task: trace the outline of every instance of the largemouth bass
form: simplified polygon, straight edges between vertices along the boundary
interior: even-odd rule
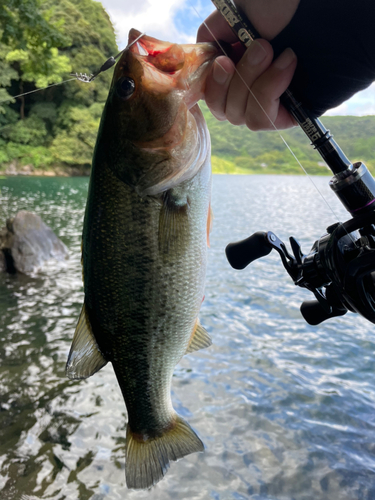
[[[212,44],[177,45],[144,36],[134,43],[141,33],[131,29],[128,47],[117,64],[102,117],[95,149],[83,230],[82,253],[85,298],[67,363],[67,375],[74,379],[89,377],[111,361],[127,407],[128,417],[126,440],[126,483],[129,488],[142,489],[151,487],[163,477],[171,461],[204,449],[202,442],[186,421],[173,410],[170,391],[174,367],[184,354],[209,346],[212,341],[199,322],[198,315],[204,295],[207,243],[210,221],[210,196],[211,178],[209,133],[197,102],[202,95],[206,72],[218,51]]]

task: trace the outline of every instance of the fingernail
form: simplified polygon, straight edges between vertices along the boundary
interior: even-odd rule
[[[255,41],[253,41],[250,46],[247,52],[247,59],[250,64],[254,66],[260,64],[265,58],[267,54],[265,49],[264,49],[262,45]]]
[[[227,80],[229,76],[229,72],[228,74],[225,69],[215,60],[213,67],[213,77],[216,83],[223,85]]]
[[[275,60],[274,67],[281,70],[285,69],[296,59],[296,55],[294,52],[291,48],[288,48]]]

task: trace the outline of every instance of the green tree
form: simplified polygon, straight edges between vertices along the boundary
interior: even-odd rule
[[[19,80],[19,93],[22,94],[24,90],[24,82],[35,82],[36,87],[41,87],[57,81],[61,81],[61,75],[69,71],[69,60],[65,57],[59,55],[56,47],[65,45],[65,40],[57,25],[53,26],[47,21],[50,13],[42,12],[39,0],[8,0],[6,4],[0,3],[0,39],[9,49],[4,61],[10,63],[10,67],[17,72],[18,76],[13,75],[12,80]],[[20,118],[24,119],[24,98],[21,97]]]
[[[5,44],[16,49],[38,48],[44,47],[47,53],[49,48],[64,45],[64,38],[57,25],[53,25],[47,21],[50,13],[42,13],[39,0],[7,0],[7,2],[0,3],[0,26],[1,30],[0,41]]]
[[[12,95],[33,91],[69,78],[70,71],[93,73],[110,56],[118,52],[113,28],[108,16],[100,3],[93,0],[12,0],[0,9],[0,39],[3,43],[0,50],[0,101]],[[31,164],[36,168],[46,168],[55,165],[60,167],[78,165],[86,168],[90,166],[93,147],[103,106],[108,92],[111,76],[109,70],[89,85],[75,80],[60,86],[53,86],[6,103],[0,103],[0,168],[12,162],[18,165]],[[21,31],[20,26],[26,26]]]

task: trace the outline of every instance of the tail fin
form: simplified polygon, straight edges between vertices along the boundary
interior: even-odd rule
[[[170,460],[175,461],[189,454],[196,452],[204,451],[204,445],[190,426],[184,419],[176,415],[175,425],[161,436],[143,441],[135,438],[128,425],[126,439],[126,462],[125,467],[127,488],[136,489],[146,489],[150,488],[162,479],[169,467]]]

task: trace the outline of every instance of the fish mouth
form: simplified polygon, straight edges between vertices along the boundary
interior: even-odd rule
[[[217,44],[211,43],[187,44],[179,44],[162,41],[141,33],[135,29],[130,29],[128,42],[129,50],[135,54],[145,57],[149,63],[153,64],[159,70],[169,73],[173,73],[182,69],[188,59],[196,59],[195,63],[198,67],[207,61],[212,60],[221,54]]]
[[[150,89],[156,90],[159,83],[159,90],[166,86],[187,91],[184,99],[189,108],[195,104],[202,96],[208,69],[215,58],[220,55],[220,51],[216,44],[211,43],[189,44],[179,44],[162,41],[141,33],[135,29],[131,29],[129,33],[128,49],[134,57],[140,61],[143,67],[145,76],[143,82]]]
[[[142,35],[139,31],[132,29],[129,34],[129,49],[134,55],[141,56],[145,61],[153,66],[160,71],[166,73],[173,74],[184,66],[185,60],[185,55],[184,51],[180,45],[161,41],[146,35]]]

